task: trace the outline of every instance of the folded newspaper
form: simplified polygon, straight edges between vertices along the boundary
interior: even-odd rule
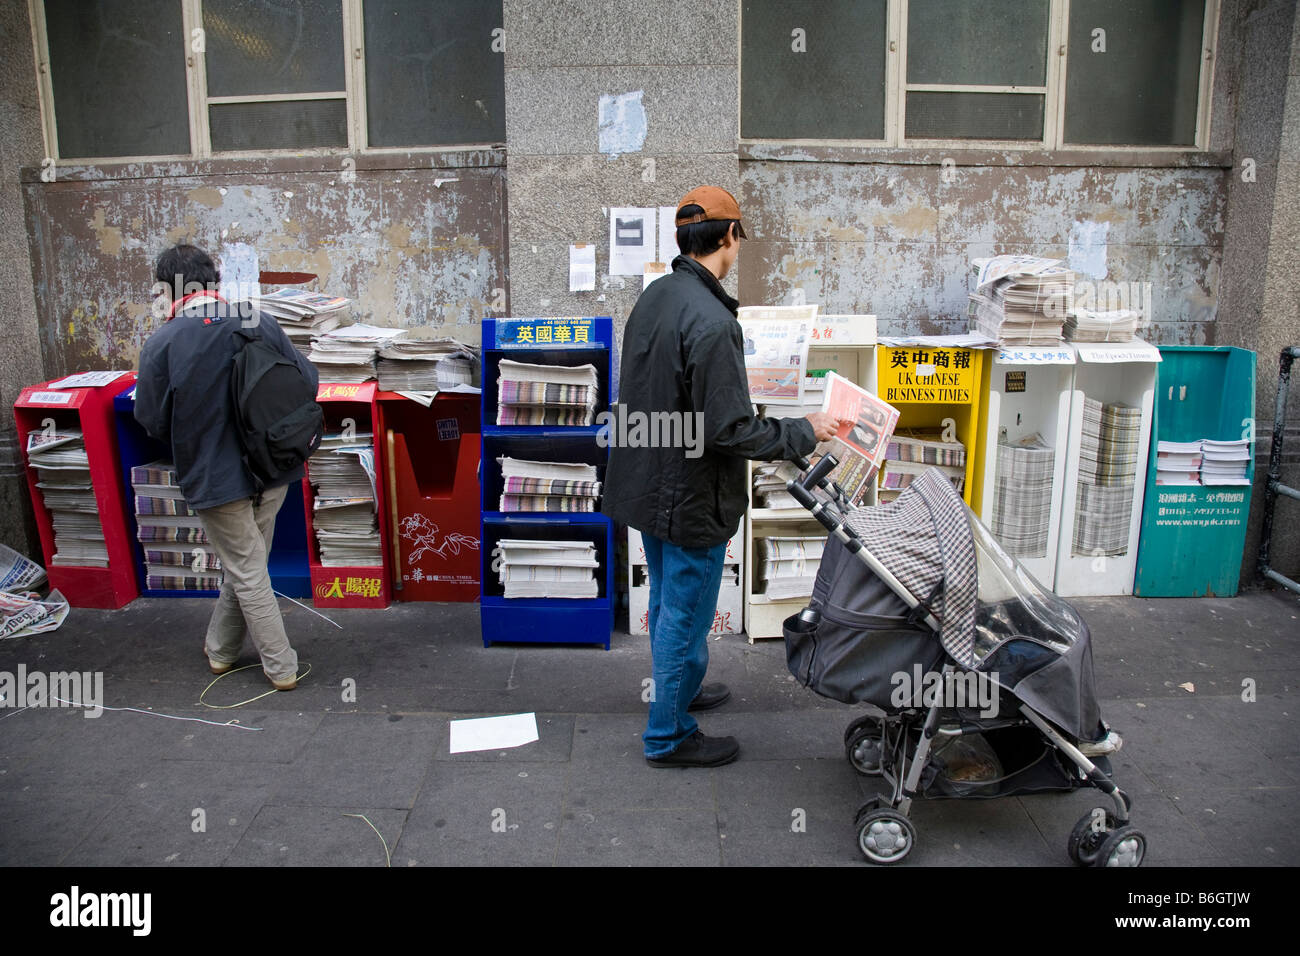
[[[46,572],[42,567],[0,543],[0,639],[43,633],[57,629],[69,613],[69,603],[56,588],[45,599],[30,589],[46,580]]]

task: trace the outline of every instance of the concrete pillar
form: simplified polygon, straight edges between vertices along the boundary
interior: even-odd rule
[[[44,152],[31,30],[26,3],[0,3],[0,218],[0,326],[4,348],[0,348],[0,541],[38,561],[42,560],[11,409],[21,388],[44,379],[42,354],[38,337],[27,226],[18,172],[21,166],[40,166]]]
[[[525,0],[504,0],[509,230],[510,313],[515,316],[611,315],[619,334],[641,290],[640,277],[609,277],[609,207],[674,205],[691,188],[704,183],[722,186],[738,196],[738,3],[734,0],[666,0],[645,4],[612,4],[598,0],[572,0],[542,4]],[[599,151],[598,106],[601,95],[620,95],[640,91],[647,124],[642,148],[615,158]],[[568,293],[568,247],[573,241],[597,244],[597,290]],[[734,276],[726,285],[735,294]]]

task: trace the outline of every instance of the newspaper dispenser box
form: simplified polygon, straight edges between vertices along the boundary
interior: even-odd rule
[[[1071,414],[1054,591],[1063,596],[1120,596],[1132,593],[1146,476],[1157,365],[1162,359],[1157,348],[1136,339],[1128,344],[1074,344],[1077,358],[1072,395]],[[1081,456],[1084,427],[1085,399],[1132,408],[1138,431],[1132,485],[1113,484],[1096,486],[1108,495],[1116,488],[1132,488],[1132,502],[1128,519],[1119,531],[1114,548],[1076,546],[1077,533],[1099,520],[1100,511],[1084,512],[1081,494]]]
[[[1000,542],[1037,580],[1050,586],[1055,574],[1069,432],[1075,353],[1069,344],[1050,347],[1010,347],[990,352],[991,361],[986,362],[980,411],[982,466],[975,469],[974,509]],[[1027,447],[1037,435],[1043,447]]]
[[[118,393],[113,401],[120,465],[126,504],[126,513],[141,596],[175,598],[217,597],[218,590],[180,590],[149,587],[145,562],[145,547],[140,540],[140,527],[135,512],[135,498],[132,482],[132,469],[158,461],[170,461],[172,452],[163,444],[150,437],[134,418],[135,391],[134,384]],[[278,514],[268,564],[273,589],[294,598],[306,598],[310,592],[306,552],[306,531],[301,515],[301,489],[295,484],[287,489],[286,498]],[[194,549],[207,548],[207,544],[195,543]]]
[[[608,651],[614,622],[616,550],[612,520],[598,510],[590,512],[501,511],[502,481],[500,456],[535,462],[566,462],[597,466],[597,480],[603,481],[609,451],[601,442],[599,418],[613,403],[615,340],[611,317],[486,318],[482,324],[483,369],[482,392],[483,452],[481,491],[482,531],[480,621],[485,648],[495,642],[574,644],[602,644]],[[591,364],[596,372],[596,401],[591,425],[501,425],[499,397],[502,361],[539,365],[578,367]],[[588,544],[595,556],[596,597],[506,597],[499,560],[502,540],[539,541],[545,546],[563,542],[584,549]]]
[[[1158,374],[1134,592],[1141,597],[1234,596],[1238,590],[1254,474],[1254,444],[1255,352],[1232,347],[1163,346]],[[1245,441],[1245,476],[1242,484],[1156,484],[1158,441],[1193,442],[1204,439],[1216,441]]]
[[[390,530],[388,526],[387,477],[380,429],[375,427],[378,417],[376,410],[377,383],[370,381],[362,384],[320,383],[316,400],[323,407],[326,434],[356,435],[358,444],[370,447],[375,513],[380,543],[380,559],[378,564],[362,565],[322,565],[319,541],[315,529],[317,494],[311,479],[311,459],[307,466],[307,475],[301,484],[306,525],[312,601],[319,608],[387,608],[392,601]]]
[[[878,346],[877,371],[879,397],[900,411],[895,433],[899,435],[914,431],[939,434],[943,441],[961,442],[965,459],[961,493],[967,504],[974,504],[975,476],[982,453],[982,437],[979,432],[980,386],[986,350],[943,346],[895,346],[882,344]],[[907,480],[907,474],[893,475],[889,460],[881,465],[879,492],[882,501],[901,490],[890,484],[896,479]]]
[[[103,385],[80,388],[52,388],[50,381],[22,389],[14,408],[19,446],[23,451],[27,482],[44,554],[44,563],[51,588],[61,591],[71,606],[114,610],[127,604],[139,595],[136,576],[113,418],[113,399],[123,386],[134,382],[134,373],[126,372],[110,378],[110,373],[103,373]],[[27,456],[29,437],[55,434],[61,429],[76,429],[82,432],[97,516],[103,535],[108,566],[76,565],[56,556],[53,516],[45,501],[36,469]]]
[[[386,499],[393,595],[399,601],[473,602],[479,598],[480,529],[478,468],[481,443],[478,394],[439,393],[429,407],[396,393],[379,391],[377,400],[387,482]]]
[[[765,540],[771,537],[825,537],[825,529],[804,509],[774,509],[761,506],[754,492],[754,473],[761,463],[750,461],[747,488],[750,502],[741,526],[743,625],[750,643],[760,639],[778,639],[783,637],[783,621],[806,606],[811,595],[791,598],[769,597],[765,592],[767,585],[762,576],[762,554]],[[825,401],[827,373],[832,372],[874,394],[877,390],[877,316],[871,315],[828,314],[819,312],[812,324],[808,344],[807,376],[805,380],[805,406],[762,405],[763,417],[803,416],[814,407],[820,410]],[[876,504],[876,490],[873,478],[858,502],[863,505]],[[720,594],[719,607],[723,606],[725,587]],[[834,452],[833,443],[824,446]]]

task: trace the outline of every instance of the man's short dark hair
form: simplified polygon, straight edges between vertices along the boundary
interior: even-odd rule
[[[193,245],[182,244],[173,247],[160,255],[156,264],[155,275],[156,281],[167,285],[177,299],[199,287],[216,291],[222,279],[213,260],[205,251]]]
[[[702,256],[710,254],[722,246],[724,239],[736,220],[707,220],[702,222],[684,224],[677,227],[677,243],[682,254],[690,256]],[[680,216],[691,216],[704,213],[704,208],[692,202],[678,210]]]

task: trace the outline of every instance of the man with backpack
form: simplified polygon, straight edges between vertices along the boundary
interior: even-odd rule
[[[259,315],[246,304],[231,305],[218,292],[220,276],[209,254],[191,245],[178,245],[159,256],[155,277],[169,305],[164,325],[150,337],[141,350],[134,415],[149,434],[170,447],[184,499],[200,515],[210,546],[221,561],[224,582],[207,630],[205,650],[213,674],[227,673],[238,659],[246,633],[260,653],[263,671],[278,691],[296,688],[298,658],[288,640],[267,565],[276,516],[290,486],[304,477],[303,462],[320,442],[323,418],[316,401],[317,369],[297,351],[274,320]]]

